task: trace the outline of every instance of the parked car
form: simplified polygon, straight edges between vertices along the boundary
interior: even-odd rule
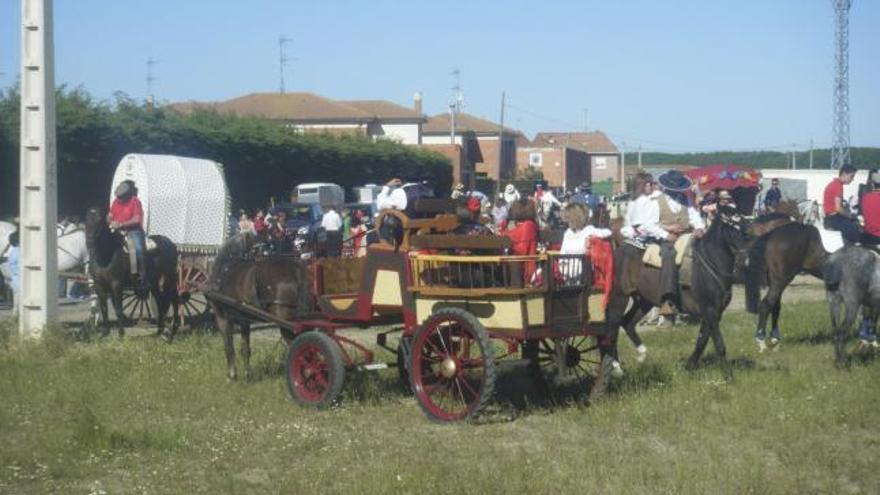
[[[285,228],[289,237],[294,240],[294,247],[296,251],[303,253],[307,252],[311,250],[310,246],[314,246],[321,226],[321,221],[323,217],[323,211],[319,203],[299,203],[280,203],[275,205],[270,212],[274,217],[280,211],[284,211],[287,217]]]

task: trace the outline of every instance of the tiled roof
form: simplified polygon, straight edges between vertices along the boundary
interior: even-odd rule
[[[499,124],[465,113],[456,113],[455,125],[457,131],[471,131],[479,135],[497,135],[499,130]],[[450,117],[448,113],[442,113],[428,118],[427,122],[423,125],[422,130],[423,134],[448,134],[450,130]],[[505,127],[504,132],[513,135],[522,135],[520,131],[511,128]]]
[[[601,131],[595,131],[591,132],[539,132],[532,141],[532,146],[567,146],[573,148],[577,148],[592,153],[618,153],[618,150],[611,140]]]

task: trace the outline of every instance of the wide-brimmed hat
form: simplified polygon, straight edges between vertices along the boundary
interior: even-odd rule
[[[456,183],[454,187],[454,190],[461,191],[465,189],[465,188],[464,184],[460,183]]]
[[[114,194],[118,199],[129,194],[133,192],[130,183],[127,181],[122,181],[116,188]]]
[[[511,194],[516,190],[513,184],[508,184],[507,186],[506,184],[505,191],[506,193]]]
[[[658,178],[658,182],[664,190],[672,192],[686,192],[691,187],[692,183],[691,179],[686,176],[681,172],[677,170],[671,170],[664,173]]]
[[[718,200],[732,200],[734,199],[731,193],[727,190],[720,190],[717,196]]]

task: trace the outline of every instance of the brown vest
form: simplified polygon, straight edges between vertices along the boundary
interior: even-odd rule
[[[665,195],[661,195],[657,198],[659,209],[660,223],[662,228],[667,230],[672,226],[677,225],[686,230],[690,230],[690,222],[687,208],[683,206],[677,213],[673,212],[669,205],[669,198]]]

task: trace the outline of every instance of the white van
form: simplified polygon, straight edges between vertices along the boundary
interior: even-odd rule
[[[343,188],[337,184],[327,183],[308,183],[297,185],[296,190],[297,202],[301,203],[318,204],[324,207],[332,206],[341,207],[345,201],[345,197]]]

